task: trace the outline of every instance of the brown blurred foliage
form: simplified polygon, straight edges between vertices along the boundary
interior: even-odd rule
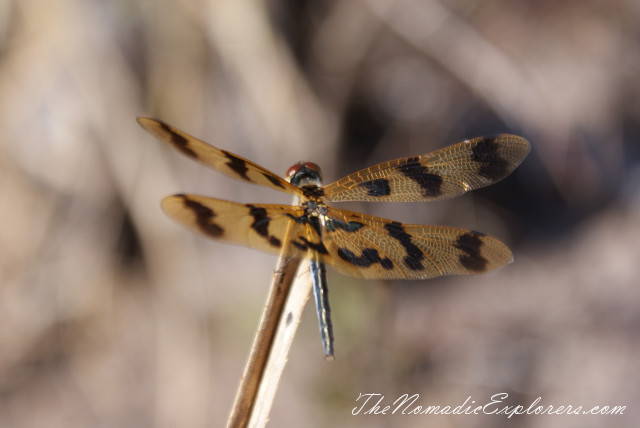
[[[495,186],[451,201],[428,205],[357,205],[350,207],[403,221],[471,227],[495,235],[512,245],[516,263],[485,276],[384,284],[330,275],[338,361],[324,363],[313,312],[307,310],[272,415],[271,426],[370,426],[495,427],[512,423],[529,427],[635,426],[640,402],[640,290],[638,286],[640,251],[640,4],[636,1],[435,1],[431,0],[285,1],[197,1],[2,0],[0,8],[0,427],[200,427],[224,425],[263,303],[275,258],[199,238],[167,220],[159,209],[160,198],[179,191],[249,202],[287,202],[289,198],[233,181],[193,163],[155,141],[135,124],[136,115],[154,115],[214,144],[280,172],[299,159],[322,164],[327,183],[357,169],[388,159],[427,152],[468,137],[504,132],[520,134],[532,141],[532,154],[512,176]],[[482,403],[497,392],[509,392],[511,404],[528,404],[539,396],[549,405],[627,405],[625,416],[351,416],[359,393],[376,392],[389,397],[420,392],[422,404],[459,405],[469,396]]]

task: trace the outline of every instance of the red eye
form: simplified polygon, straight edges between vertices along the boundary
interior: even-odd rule
[[[299,162],[288,169],[286,173],[286,178],[290,178],[294,176],[300,169],[300,168],[304,167],[319,174],[321,173],[320,167],[316,164],[311,162]]]
[[[302,165],[315,172],[319,174],[321,173],[321,169],[320,168],[317,164],[310,162],[306,162],[302,164]]]
[[[288,178],[292,177],[298,171],[301,166],[301,164],[299,163],[290,167],[287,171],[285,177]]]

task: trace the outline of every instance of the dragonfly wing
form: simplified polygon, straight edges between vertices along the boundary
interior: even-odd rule
[[[508,247],[497,239],[479,232],[459,228],[423,225],[407,225],[394,221],[339,209],[328,208],[323,240],[327,253],[325,260],[341,273],[368,279],[424,279],[447,275],[468,275],[491,271],[512,261],[512,254]]]
[[[180,223],[209,237],[226,242],[245,246],[271,253],[280,253],[285,246],[286,253],[291,256],[302,256],[306,254],[294,245],[290,245],[285,240],[288,226],[292,228],[290,236],[296,237],[307,233],[303,224],[297,223],[291,219],[301,216],[302,212],[299,208],[287,205],[257,204],[244,204],[201,196],[179,194],[165,198],[162,202],[162,208],[171,217]]]
[[[482,137],[462,142],[428,154],[389,161],[358,171],[324,187],[324,195],[327,201],[357,201],[406,202],[428,201],[453,197],[469,191],[483,187],[499,181],[511,173],[524,159],[530,151],[530,144],[526,139],[513,135],[500,135],[493,137]]]
[[[299,188],[291,184],[276,174],[255,163],[229,152],[214,147],[160,120],[146,117],[137,117],[138,123],[153,136],[177,149],[187,156],[204,164],[230,177],[292,194],[298,196],[302,194]]]

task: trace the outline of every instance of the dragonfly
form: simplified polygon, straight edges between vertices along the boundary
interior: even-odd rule
[[[498,239],[480,232],[455,227],[409,224],[328,206],[326,202],[357,201],[388,202],[419,202],[446,199],[498,182],[510,174],[525,158],[530,150],[530,143],[522,137],[506,134],[470,139],[427,154],[388,161],[360,170],[325,186],[321,186],[321,169],[313,162],[300,162],[289,168],[284,178],[251,161],[230,152],[212,146],[160,120],[147,117],[138,117],[137,121],[146,131],[189,157],[230,177],[295,195],[296,205],[268,204],[247,204],[189,194],[178,194],[165,198],[161,204],[164,211],[177,222],[217,240],[293,257],[308,258],[323,350],[326,360],[334,357],[334,340],[326,277],[326,264],[341,273],[363,279],[426,279],[448,275],[471,275],[490,271],[514,261],[510,249]]]

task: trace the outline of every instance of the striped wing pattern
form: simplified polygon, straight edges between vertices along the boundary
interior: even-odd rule
[[[202,163],[232,178],[238,179],[295,195],[301,195],[300,189],[294,186],[276,174],[248,160],[229,152],[214,147],[160,120],[144,117],[137,117],[138,123],[151,134],[160,140],[165,142],[189,157]]]
[[[224,242],[246,246],[270,253],[281,253],[288,227],[292,227],[291,235],[295,237],[307,235],[306,226],[291,220],[302,215],[301,208],[288,205],[264,204],[244,204],[201,196],[180,194],[166,197],[162,202],[162,208],[170,217],[187,227],[213,238]],[[304,255],[296,245],[287,245],[287,255],[298,256]]]
[[[512,172],[528,154],[531,146],[527,140],[518,136],[504,134],[492,137],[482,137],[462,142],[428,154],[389,161],[358,171],[324,187],[324,196],[327,201],[369,201],[392,202],[419,202],[450,198],[475,189],[481,188],[501,180]]]
[[[272,253],[279,253],[286,246],[287,255],[303,257],[311,248],[319,254],[323,262],[333,265],[336,270],[350,276],[369,279],[424,279],[453,274],[474,274],[492,270],[510,262],[512,258],[510,250],[499,240],[481,233],[459,228],[419,225],[407,225],[386,219],[329,207],[322,239],[307,223],[302,209],[286,205],[264,204],[244,204],[195,195],[174,195],[163,200],[162,208],[170,217],[186,226],[215,239],[229,243],[246,246]],[[284,242],[287,227],[291,227],[290,242]]]
[[[508,247],[497,239],[479,232],[459,228],[423,225],[409,225],[360,213],[328,207],[328,211],[323,239],[328,255],[324,260],[341,273],[356,277],[371,279],[424,279],[447,275],[465,275],[486,272],[504,265],[512,261],[512,254]]]

